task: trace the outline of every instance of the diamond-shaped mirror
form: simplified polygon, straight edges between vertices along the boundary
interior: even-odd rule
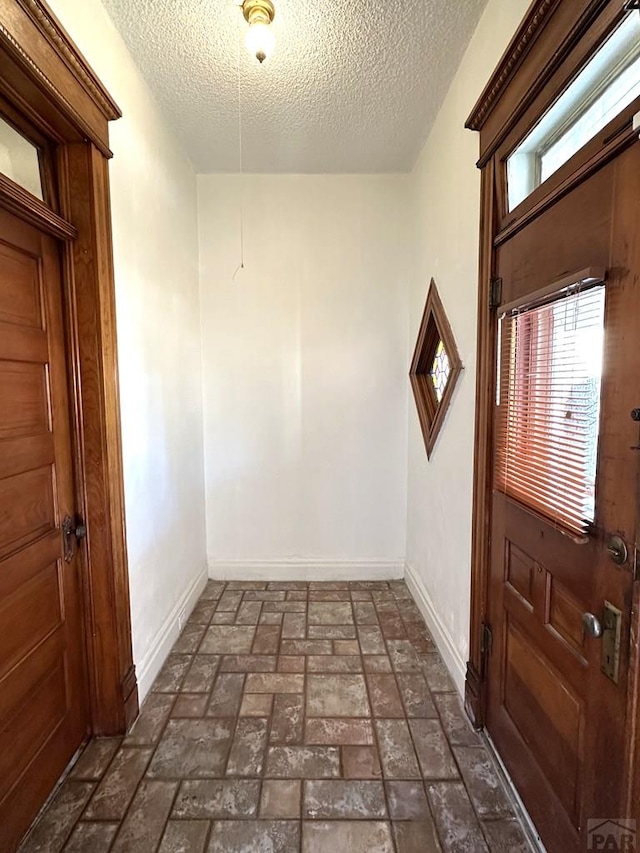
[[[430,457],[452,396],[462,366],[453,334],[447,318],[434,279],[430,285],[415,352],[410,372],[410,377],[428,456]]]

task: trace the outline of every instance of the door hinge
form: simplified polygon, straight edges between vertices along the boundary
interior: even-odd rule
[[[481,680],[485,680],[487,676],[489,660],[492,650],[492,644],[493,640],[492,635],[492,631],[489,625],[484,621],[481,626],[481,642],[480,646],[481,662]]]
[[[496,277],[490,279],[489,298],[489,306],[490,310],[494,310],[498,308],[502,300],[502,286],[503,282],[501,277]]]

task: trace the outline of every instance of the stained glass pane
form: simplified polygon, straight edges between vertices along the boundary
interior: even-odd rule
[[[438,402],[442,400],[450,374],[450,361],[442,341],[440,341],[437,348],[430,373]]]

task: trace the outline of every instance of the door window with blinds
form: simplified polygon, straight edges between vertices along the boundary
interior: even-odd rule
[[[496,435],[496,489],[550,519],[572,534],[585,535],[595,522],[595,496],[604,340],[604,310],[605,300],[604,271],[586,270],[570,283],[559,283],[527,298],[526,304],[512,304],[504,307],[499,326],[499,357]]]

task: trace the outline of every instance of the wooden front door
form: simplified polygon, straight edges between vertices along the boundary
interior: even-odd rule
[[[606,848],[588,847],[588,830],[605,821],[619,821],[624,814],[622,799],[628,690],[631,603],[636,553],[640,427],[631,414],[640,404],[640,146],[634,144],[502,245],[497,252],[498,273],[503,281],[503,302],[523,306],[538,293],[546,293],[547,304],[561,305],[564,285],[596,268],[603,272],[604,323],[599,342],[597,334],[586,341],[596,362],[603,347],[602,364],[595,391],[599,396],[599,436],[596,422],[594,451],[595,515],[582,534],[572,530],[528,483],[533,459],[544,460],[545,438],[528,444],[525,432],[522,446],[508,449],[516,469],[511,494],[504,484],[504,382],[528,382],[534,370],[546,374],[534,360],[549,358],[548,336],[538,333],[541,355],[532,340],[500,344],[499,397],[496,406],[496,436],[491,547],[489,613],[493,647],[489,661],[487,727],[549,852],[560,853]],[[543,418],[545,405],[572,426],[546,458],[549,469],[567,467],[563,455],[577,452],[571,402],[561,386],[559,400],[525,411],[524,417]],[[617,610],[620,614],[617,672],[601,672],[604,642],[609,649],[612,636],[606,621]],[[629,556],[621,565],[613,561],[616,544],[626,547]],[[556,486],[565,495],[571,492],[570,476]],[[536,390],[552,398],[554,381],[552,375],[546,388]],[[577,377],[575,394],[586,393],[584,378]],[[587,614],[595,616],[605,633],[597,638],[597,625]],[[526,359],[515,349],[527,346]],[[565,347],[560,357],[571,361]],[[549,433],[557,428],[550,419]]]
[[[64,339],[59,247],[55,240],[7,212],[0,211],[0,850],[13,850],[88,732],[88,723],[79,549],[75,536],[63,535],[64,518],[76,521],[68,382]]]

